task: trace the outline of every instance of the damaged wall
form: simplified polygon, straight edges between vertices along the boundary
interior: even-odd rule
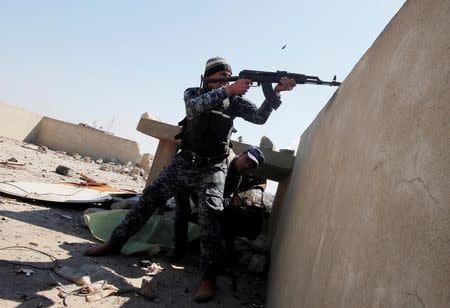
[[[140,158],[139,150],[137,142],[105,133],[101,131],[61,121],[46,117],[44,117],[40,124],[36,141],[39,144],[43,144],[52,149],[58,149],[63,150],[69,153],[77,153],[94,158],[115,159],[119,160],[124,163],[131,162],[135,163],[139,162]]]
[[[0,103],[0,135],[6,137],[35,144],[44,145],[54,150],[61,150],[71,153],[77,153],[84,156],[89,156],[93,158],[116,159],[125,163],[130,161],[134,163],[139,162],[140,158],[138,144],[134,141],[105,133],[100,131],[61,121],[22,110],[14,106],[3,103]]]
[[[36,138],[37,128],[43,116],[34,113],[28,112],[14,106],[4,103],[0,102],[0,135],[9,138],[22,141],[28,142],[32,142]]]
[[[352,71],[339,89],[302,136],[285,201],[281,208],[272,250],[272,258],[266,307],[450,307],[450,45],[450,0],[422,1],[407,1]]]

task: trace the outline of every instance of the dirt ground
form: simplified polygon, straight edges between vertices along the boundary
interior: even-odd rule
[[[218,280],[218,289],[216,298],[208,304],[196,304],[191,300],[200,278],[198,267],[199,260],[198,251],[192,251],[186,260],[184,268],[173,267],[162,254],[152,257],[145,254],[130,256],[121,255],[93,258],[83,256],[82,252],[96,242],[89,230],[81,225],[83,210],[90,206],[83,205],[47,203],[22,199],[0,194],[0,307],[75,307],[240,307],[262,307],[264,302],[265,280],[264,275],[253,274],[241,269],[238,279],[238,291],[232,292],[230,276],[221,276]],[[0,181],[28,181],[50,183],[57,183],[65,181],[79,181],[79,173],[118,188],[132,189],[139,192],[145,187],[145,176],[134,178],[129,175],[99,170],[100,165],[75,159],[68,155],[52,151],[41,151],[36,146],[5,138],[0,136],[0,163],[15,158],[21,166],[0,164]],[[78,268],[85,264],[95,264],[103,268],[111,270],[123,277],[132,288],[125,293],[106,297],[98,301],[88,302],[83,296],[69,295],[63,303],[57,288],[59,281],[68,291],[77,290],[78,286],[54,273],[53,267],[67,266]],[[164,270],[151,278],[156,298],[151,301],[143,298],[138,292],[143,278],[149,271],[139,263],[144,259],[160,264]],[[63,176],[54,172],[58,165],[64,165],[78,173],[71,177]],[[35,272],[28,276],[17,271],[24,269],[31,269]],[[54,257],[57,261],[52,261],[49,257]]]

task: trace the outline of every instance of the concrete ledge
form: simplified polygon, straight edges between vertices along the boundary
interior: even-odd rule
[[[262,149],[260,150],[264,153],[266,159],[263,165],[255,171],[255,174],[262,176],[275,181],[280,181],[289,175],[294,164],[295,156],[284,153]],[[143,118],[141,118],[136,129],[145,134],[161,140],[176,143],[179,141],[174,140],[174,136],[180,132],[181,128],[177,126],[154,120]],[[233,145],[233,152],[240,153],[250,146],[250,144],[242,143],[236,141],[232,141]]]
[[[181,131],[180,127],[155,120],[143,118],[140,118],[136,129],[140,132],[160,140],[164,140],[179,143],[178,141],[173,138]]]

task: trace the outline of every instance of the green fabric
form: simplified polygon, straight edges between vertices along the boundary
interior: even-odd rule
[[[144,252],[149,250],[156,246],[168,248],[173,248],[173,239],[174,235],[173,220],[159,215],[152,215],[141,230],[129,239],[122,249],[122,254],[131,254],[139,252]],[[84,219],[93,236],[101,241],[106,242],[110,237],[113,231],[122,221],[128,212],[128,210],[110,210],[106,211],[96,212],[84,215]],[[188,240],[191,241],[200,237],[200,229],[198,225],[189,222],[188,231]]]

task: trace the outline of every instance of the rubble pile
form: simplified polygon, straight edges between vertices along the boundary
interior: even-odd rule
[[[98,182],[107,183],[120,183],[120,187],[137,191],[141,191],[145,186],[146,179],[153,160],[153,156],[149,154],[143,155],[143,160],[137,164],[130,162],[124,163],[114,159],[98,158],[94,158],[87,156],[83,156],[77,153],[68,153],[64,151],[52,150],[45,146],[32,144],[11,139],[4,137],[0,137],[0,168],[0,174],[2,181],[25,181],[55,183],[69,181],[73,182],[78,181],[81,174],[83,174],[94,179]]]

